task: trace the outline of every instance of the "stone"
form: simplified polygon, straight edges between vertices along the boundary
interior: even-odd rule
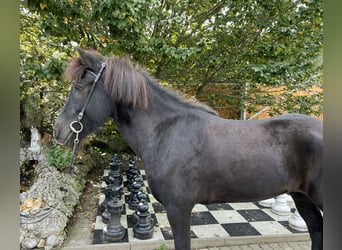
[[[68,220],[72,214],[80,196],[85,183],[85,176],[93,165],[87,164],[82,164],[80,175],[74,175],[66,174],[49,165],[44,155],[38,161],[35,171],[35,179],[33,184],[28,191],[20,193],[20,205],[23,207],[29,204],[23,203],[28,199],[32,198],[33,204],[29,209],[21,209],[20,214],[20,243],[23,249],[31,249],[39,245],[47,249],[53,247],[46,245],[47,238],[49,238],[49,244],[54,245],[62,243],[66,236],[65,230]]]
[[[42,239],[41,239],[38,244],[37,247],[39,248],[41,248],[45,247],[46,243],[46,240]]]
[[[36,247],[37,247],[38,243],[38,239],[34,238],[26,238],[26,240],[25,238],[21,244],[22,248],[25,249],[32,249]]]
[[[54,247],[59,246],[60,242],[59,238],[55,235],[50,235],[46,240],[46,246],[49,246]]]

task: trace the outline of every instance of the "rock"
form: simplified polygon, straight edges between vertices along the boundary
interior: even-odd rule
[[[46,240],[46,246],[56,247],[59,246],[60,242],[59,238],[55,235],[50,235]]]
[[[42,248],[45,247],[46,241],[43,239],[41,239],[38,244],[37,246],[38,248]]]
[[[22,244],[21,244],[23,249],[31,249],[35,248],[38,244],[38,239],[34,238],[27,238],[23,240]]]
[[[36,247],[47,249],[51,249],[62,244],[66,236],[65,230],[68,220],[71,216],[82,192],[85,183],[86,175],[93,165],[87,164],[83,164],[79,175],[72,175],[64,173],[49,165],[45,158],[40,158],[35,171],[35,179],[33,184],[30,189],[20,194],[20,206],[30,209],[21,209],[20,216],[20,242],[23,249],[32,249]],[[33,209],[34,202],[38,200],[40,204]],[[32,201],[33,205],[27,202]]]

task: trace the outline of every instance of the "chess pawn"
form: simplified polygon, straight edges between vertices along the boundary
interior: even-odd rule
[[[137,194],[138,201],[139,199],[139,204],[142,203],[147,204],[147,198],[148,198],[147,194],[141,191]],[[137,223],[139,218],[138,213],[138,206],[137,208],[133,214],[132,213],[131,222],[132,220],[133,224],[136,224]]]
[[[139,176],[139,174],[138,170],[133,168],[133,169],[130,170],[128,175],[127,176],[127,187],[128,191],[130,191],[131,193],[132,189],[132,184],[134,183],[135,179],[135,178]]]
[[[135,182],[132,185],[132,189],[130,198],[128,202],[129,207],[131,210],[135,210],[137,207],[139,203],[139,201],[137,195],[141,189],[141,185],[139,183]]]
[[[294,229],[298,231],[305,232],[303,231],[308,231],[307,226],[305,222],[301,216],[300,215],[297,209],[296,209],[294,213],[289,219],[289,226]]]
[[[125,230],[123,226],[121,225],[120,220],[121,214],[123,207],[123,203],[118,199],[116,197],[113,201],[109,201],[107,209],[110,214],[110,218],[107,225],[104,226],[103,231],[104,240],[106,241],[113,242],[120,241],[125,235]]]
[[[129,164],[136,165],[136,156],[133,154],[131,154],[129,160]]]
[[[281,194],[276,197],[275,202],[272,206],[272,207],[271,211],[276,214],[281,216],[285,216],[290,214],[291,212],[291,207],[288,205],[287,200],[287,194]]]
[[[273,207],[271,206],[275,203],[275,199],[274,198],[270,198],[268,199],[262,200],[258,202],[258,204],[264,207],[270,207],[268,208]]]
[[[140,174],[138,175],[134,178],[134,182],[140,183],[139,184],[143,187],[144,186],[144,182],[143,178]]]
[[[145,240],[143,239],[148,239],[152,238],[154,229],[153,223],[152,225],[151,220],[151,216],[148,210],[149,208],[147,203],[146,203],[142,200],[139,204],[137,209],[138,211],[137,213],[139,218],[138,219],[138,223],[134,225],[133,230],[134,236],[135,238]]]

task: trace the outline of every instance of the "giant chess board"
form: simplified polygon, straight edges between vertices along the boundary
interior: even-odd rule
[[[266,208],[259,205],[258,202],[240,203],[227,203],[207,205],[198,204],[193,208],[191,218],[191,238],[207,238],[247,236],[273,236],[281,235],[289,236],[297,234],[302,234],[304,233],[291,228],[288,221],[295,209],[294,204],[290,199],[288,203],[291,207],[291,214],[284,216],[280,216],[274,213],[271,208]],[[122,225],[125,229],[125,236],[117,244],[123,243],[160,241],[169,240],[173,239],[172,233],[165,209],[150,193],[144,170],[139,170],[145,183],[141,190],[148,195],[147,203],[149,206],[149,210],[154,228],[153,236],[151,239],[141,240],[134,237],[133,228],[133,224],[131,218],[134,211],[129,208],[128,201],[130,193],[127,189],[127,181],[125,173],[123,173],[123,194],[121,200],[123,203],[123,208],[120,220]],[[105,241],[103,235],[103,229],[105,225],[102,221],[100,205],[106,197],[102,192],[99,201],[98,213],[96,218],[93,241],[93,244],[97,244],[116,243]],[[104,171],[104,177],[108,175],[109,169]],[[105,187],[107,183],[103,182],[102,186]]]

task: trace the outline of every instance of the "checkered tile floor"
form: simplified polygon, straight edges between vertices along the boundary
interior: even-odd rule
[[[270,208],[265,208],[256,203],[227,203],[206,205],[198,204],[192,209],[191,224],[191,238],[233,237],[238,236],[289,235],[303,233],[293,229],[288,226],[288,218],[293,215],[286,216],[280,216],[273,213]],[[133,237],[133,224],[130,219],[133,212],[128,206],[127,201],[130,194],[124,186],[124,193],[122,200],[124,207],[121,218],[121,223],[126,230],[125,237],[119,242],[126,242],[159,241],[173,239],[171,230],[164,207],[151,195],[145,177],[144,170],[141,170],[144,180],[145,186],[141,189],[148,194],[149,199],[148,204],[152,219],[154,223],[154,229],[153,238],[146,240],[140,240]],[[93,244],[105,244],[103,237],[103,228],[105,224],[102,221],[100,211],[96,219],[93,242]],[[100,195],[99,206],[104,199],[104,194]],[[294,209],[293,201],[290,200],[289,202],[293,213]],[[108,175],[109,170],[105,170],[104,175]],[[103,181],[103,186],[107,185]],[[124,184],[125,182],[125,174],[124,177]]]

